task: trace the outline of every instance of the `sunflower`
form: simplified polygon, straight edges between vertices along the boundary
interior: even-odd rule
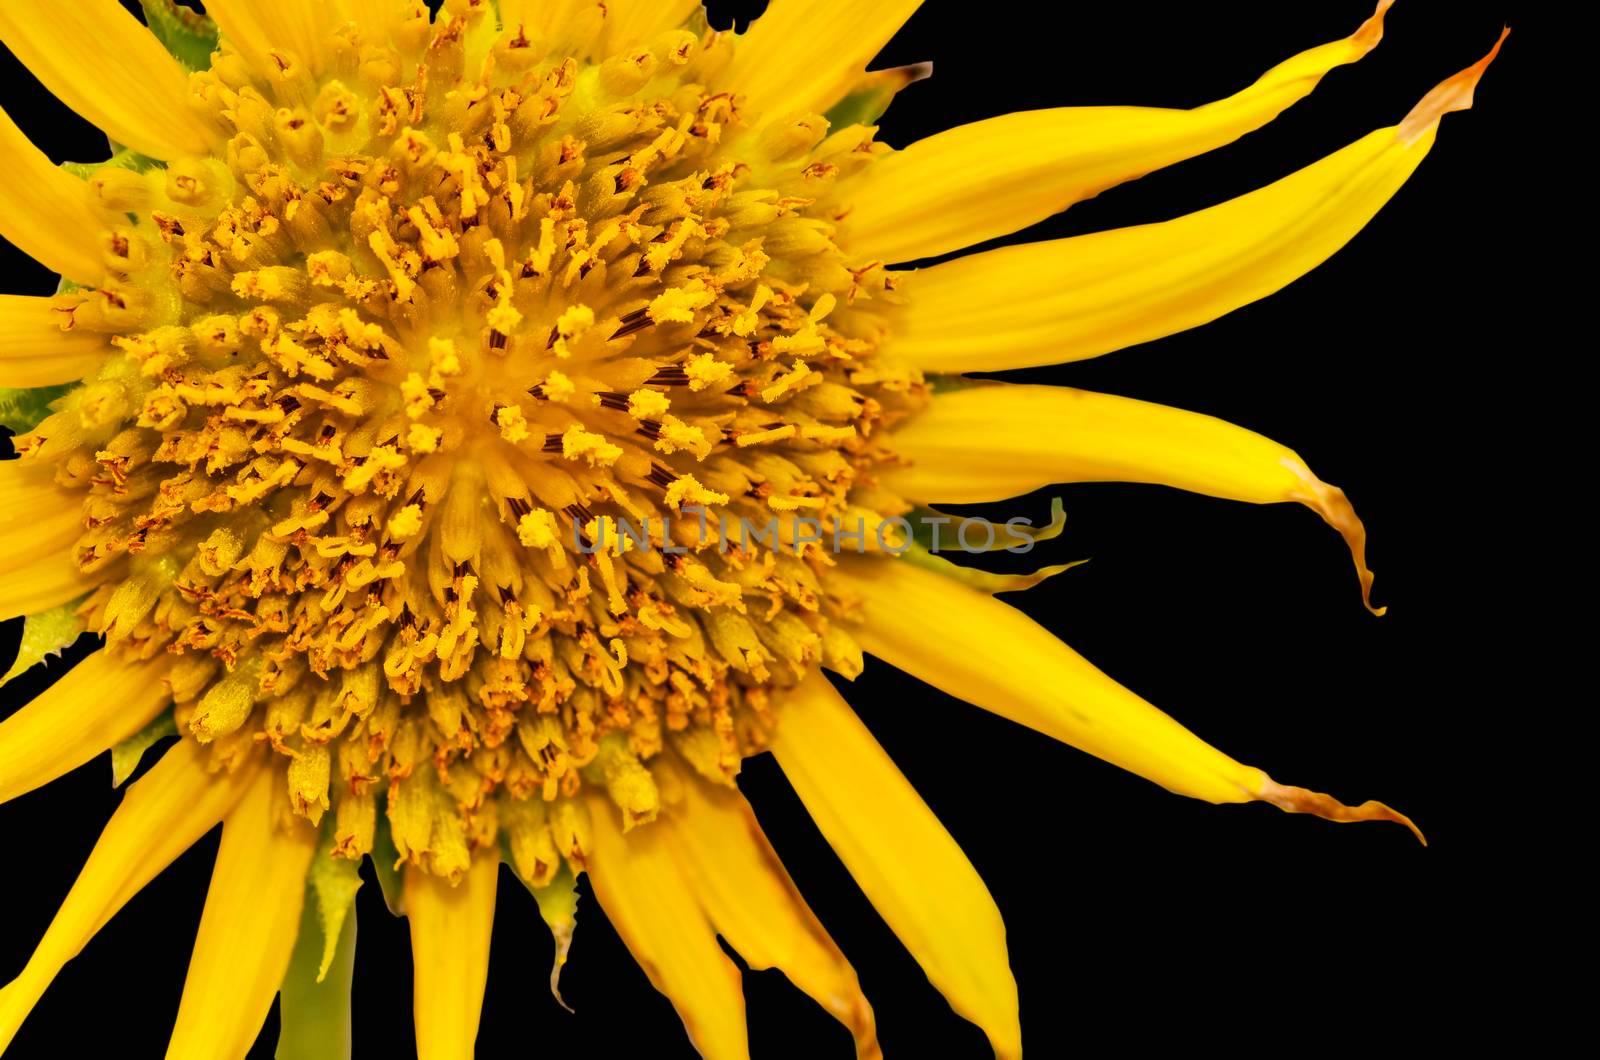
[[[1258,800],[1340,821],[1408,818],[1376,801],[1353,807],[1236,762],[1110,679],[996,595],[1040,582],[949,563],[923,533],[939,504],[996,501],[1064,481],[1154,482],[1251,503],[1303,503],[1344,536],[1370,608],[1364,529],[1347,499],[1283,445],[1209,417],[1093,392],[964,380],[963,375],[1085,359],[1202,324],[1281,288],[1337,251],[1394,194],[1430,149],[1442,114],[1467,107],[1490,55],[1433,90],[1406,116],[1274,184],[1175,221],[904,266],[1016,232],[1114,185],[1223,145],[1263,125],[1379,43],[1387,0],[1351,36],[1293,56],[1235,95],[1192,110],[1081,108],[1006,114],[892,150],[874,139],[876,118],[924,68],[864,69],[919,1],[779,0],[743,35],[711,30],[695,0],[446,0],[437,15],[409,0],[210,0],[205,16],[166,0],[144,0],[145,26],[114,0],[7,0],[0,39],[47,87],[113,140],[109,161],[56,167],[0,112],[0,234],[63,278],[57,295],[0,297],[0,366],[19,459],[0,468],[4,618],[27,617],[18,670],[91,630],[104,644],[0,725],[0,800],[31,791],[109,749],[120,785],[151,747],[178,736],[127,792],[25,969],[0,993],[1,1049],[66,962],[146,883],[220,822],[222,836],[168,1055],[242,1057],[281,992],[282,1055],[345,1055],[359,864],[370,857],[392,908],[410,920],[418,1052],[429,1060],[473,1054],[501,863],[527,887],[558,941],[553,989],[572,938],[579,873],[707,1057],[747,1054],[740,980],[717,935],[754,967],[777,967],[850,1029],[860,1057],[879,1055],[872,1013],[847,960],[796,891],[734,782],[744,758],[769,751],[860,886],[955,1010],[982,1028],[1000,1058],[1021,1054],[1017,1001],[999,912],[975,870],[824,675],[857,676],[865,654],[1185,795],[1223,804]],[[939,615],[969,631],[958,652],[930,639],[914,616]],[[1007,530],[1026,547],[1058,526]]]

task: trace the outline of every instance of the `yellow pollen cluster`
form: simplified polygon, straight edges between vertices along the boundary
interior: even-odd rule
[[[479,0],[452,0],[435,21],[420,6],[381,43],[343,26],[316,71],[287,57],[270,79],[225,47],[193,84],[227,141],[217,153],[143,171],[110,167],[90,180],[103,205],[124,217],[108,244],[113,281],[59,296],[66,326],[110,334],[123,355],[18,444],[25,456],[54,462],[59,483],[82,491],[86,530],[74,549],[79,568],[107,578],[83,610],[129,658],[167,657],[179,731],[220,751],[264,743],[283,760],[292,809],[315,822],[331,812],[335,853],[354,859],[374,849],[383,812],[399,859],[453,877],[502,836],[524,878],[547,883],[566,858],[581,868],[587,841],[581,785],[604,787],[635,823],[655,813],[651,760],[670,748],[704,777],[729,784],[742,757],[762,747],[772,684],[787,685],[822,661],[849,672],[860,663],[824,585],[832,557],[789,529],[728,545],[691,514],[760,526],[799,510],[825,526],[900,513],[900,502],[874,485],[874,425],[923,401],[921,380],[874,354],[895,284],[884,268],[847,261],[832,242],[831,185],[872,160],[871,130],[807,119],[779,134],[706,85],[731,53],[725,34],[677,30],[617,57],[552,54]]]

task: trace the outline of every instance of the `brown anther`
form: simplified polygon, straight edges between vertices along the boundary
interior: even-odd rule
[[[647,382],[652,385],[673,386],[687,386],[690,381],[686,372],[683,368],[676,366],[667,366],[659,369]]]
[[[638,333],[654,325],[654,321],[650,319],[645,309],[641,309],[622,318],[620,326],[610,335],[613,341]]]

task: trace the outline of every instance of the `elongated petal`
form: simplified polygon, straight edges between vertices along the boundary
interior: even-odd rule
[[[613,54],[634,45],[644,44],[660,34],[683,26],[695,12],[701,8],[701,0],[607,0],[605,7],[605,51]]]
[[[4,111],[0,108],[0,156],[7,163],[7,179],[0,181],[0,235],[47,268],[82,284],[93,285],[105,274],[98,247],[105,225],[91,208],[90,193],[85,183],[52,163],[21,131]]]
[[[952,580],[903,562],[884,561],[854,565],[846,576],[861,593],[865,607],[864,622],[853,632],[863,649],[946,693],[1053,737],[1153,781],[1173,792],[1220,804],[1265,800],[1292,812],[1310,812],[1336,820],[1390,819],[1417,830],[1406,817],[1376,801],[1348,808],[1324,795],[1277,784],[1260,769],[1244,765],[1208,745],[1167,715],[1115,682],[1022,612]],[[956,653],[928,637],[926,625],[914,616],[957,615],[965,627],[984,631],[981,637],[968,638]]]
[[[870,4],[854,0],[773,0],[764,13],[739,40],[735,56],[722,78],[723,85],[744,97],[746,113],[755,121],[772,120],[794,112],[824,112],[844,96],[872,59],[918,8],[922,0],[879,0]]]
[[[596,799],[592,805],[594,849],[587,868],[596,898],[654,986],[669,998],[683,1020],[692,1042],[707,1060],[745,1060],[749,1058],[740,973],[717,945],[714,932],[668,846],[672,837],[653,824],[635,828],[624,837],[613,806]]]
[[[187,739],[173,746],[145,777],[132,784],[106,827],[73,886],[22,973],[0,992],[0,1052],[5,1051],[20,1025],[59,971],[130,898],[225,816],[236,805],[254,777],[255,766],[226,775],[208,772],[205,751]]]
[[[205,5],[206,11],[220,26],[223,40],[232,44],[246,60],[263,72],[270,70],[267,52],[273,49],[290,52],[314,70],[320,70],[325,56],[329,35],[342,19],[343,14],[336,4],[309,0],[212,0]]]
[[[472,1060],[487,979],[499,863],[491,852],[479,851],[458,884],[412,867],[405,875],[404,909],[410,925],[414,973],[414,1019],[419,1057],[441,1060]]]
[[[9,461],[0,464],[0,576],[28,565],[34,556],[65,554],[83,532],[82,495],[60,488],[53,480],[54,469],[33,462]]]
[[[103,335],[81,330],[63,331],[61,325],[65,318],[57,311],[53,299],[0,294],[0,384],[9,387],[39,387],[77,381],[96,370],[112,352]]]
[[[388,34],[406,15],[412,6],[406,0],[338,0],[344,16],[357,24],[368,39],[387,39]]]
[[[716,929],[752,968],[778,968],[852,1031],[860,1058],[881,1056],[872,1013],[852,967],[805,902],[768,841],[744,797],[735,791],[712,789],[692,778],[683,784],[684,800],[680,810],[661,819],[672,834],[670,848],[694,883],[694,890]]]
[[[114,652],[100,651],[83,660],[42,693],[0,723],[0,804],[48,783],[139,732],[170,702],[170,691],[162,681],[166,661],[130,665]]]
[[[1357,234],[1406,181],[1432,147],[1440,114],[1465,107],[1488,59],[1436,89],[1400,126],[1382,129],[1273,184],[1214,207],[1162,223],[1004,249],[966,257],[912,275],[906,285],[912,303],[894,333],[894,352],[930,372],[994,371],[1084,359],[1169,335],[1210,321],[1279,290],[1325,261]]]
[[[0,620],[39,613],[80,598],[95,589],[104,575],[82,575],[68,553],[25,554],[20,563],[0,572]]]
[[[1328,71],[1364,57],[1381,39],[1383,14],[1393,0],[1382,0],[1376,13],[1350,37],[1303,52],[1267,72],[1252,85],[1231,97],[1191,110],[1132,107],[1063,108],[1006,115],[936,134],[872,165],[851,192],[852,208],[845,222],[843,245],[860,259],[898,262],[939,255],[1019,230],[1120,183],[1220,147],[1265,124],[1311,91]]]
[[[500,0],[501,22],[507,27],[520,26],[528,34],[539,39],[555,51],[590,54],[604,28],[611,5],[593,0]]]
[[[1009,967],[1004,924],[991,895],[963,852],[846,703],[820,673],[814,673],[786,697],[770,749],[819,828],[874,906],[955,1010],[984,1029],[999,1060],[1021,1056],[1016,985]]]
[[[294,945],[305,891],[305,876],[316,846],[317,831],[309,823],[286,812],[280,771],[263,768],[226,819],[167,1057],[171,1060],[205,1057],[243,1057],[250,1049],[278,991]]]
[[[1297,502],[1308,506],[1342,534],[1351,551],[1368,607],[1373,577],[1365,562],[1366,530],[1342,490],[1318,480],[1298,454],[1258,434],[1216,418],[1156,404],[1067,388],[1002,384],[938,393],[927,410],[894,434],[895,450],[914,465],[884,474],[884,484],[912,500],[971,504],[1019,495],[1051,483],[1122,481],[1166,485],[1222,498],[1256,503]]]
[[[150,157],[168,160],[209,151],[220,137],[189,105],[188,75],[152,34],[116,0],[75,0],[66,4],[37,0],[9,0],[0,7],[0,38],[55,96],[118,142]]]

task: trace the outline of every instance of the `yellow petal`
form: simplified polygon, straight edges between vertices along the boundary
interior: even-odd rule
[[[290,53],[314,71],[320,71],[327,56],[330,35],[344,17],[334,4],[312,0],[209,0],[204,9],[218,24],[223,40],[233,45],[245,59],[262,72],[271,72],[274,68],[267,56],[271,50]]]
[[[0,295],[0,386],[26,388],[48,386],[80,380],[97,369],[112,352],[103,335],[81,330],[63,331],[61,325],[66,319],[52,299],[26,296]]]
[[[634,828],[624,837],[615,809],[608,801],[592,800],[593,850],[587,869],[596,898],[653,985],[673,1002],[694,1045],[707,1060],[746,1060],[749,1056],[740,973],[717,945],[714,931],[668,847],[672,837],[653,824]]]
[[[165,660],[131,665],[114,652],[101,651],[86,658],[30,702],[0,722],[0,804],[50,782],[137,733],[172,700],[162,678],[166,671]]]
[[[577,51],[587,55],[601,33],[608,16],[610,4],[594,0],[500,0],[501,23],[508,28],[517,26],[556,52]]]
[[[1436,131],[1438,123],[1444,114],[1469,109],[1473,105],[1474,91],[1484,73],[1497,56],[1510,31],[1509,27],[1504,27],[1500,36],[1487,54],[1476,63],[1460,71],[1434,88],[1415,106],[1398,127],[1399,138],[1408,143],[1433,135]]]
[[[797,112],[822,113],[844,96],[872,59],[918,8],[922,0],[878,0],[869,4],[856,0],[772,0],[764,14],[738,39],[734,57],[719,82],[744,98],[743,110],[748,119],[759,124]]]
[[[104,273],[99,251],[99,239],[107,227],[92,209],[89,190],[84,182],[58,167],[33,145],[4,111],[0,109],[0,158],[6,159],[7,179],[0,182],[0,235],[52,271],[89,286],[99,281]]]
[[[22,562],[0,574],[0,620],[39,613],[80,598],[94,589],[107,574],[103,571],[90,576],[82,574],[68,553],[27,553]]]
[[[166,160],[208,152],[221,137],[189,104],[188,74],[136,17],[115,0],[76,0],[65,4],[39,0],[7,0],[0,8],[0,38],[54,95],[120,143],[150,157]]]
[[[414,6],[406,0],[338,0],[344,16],[355,23],[364,33],[364,37],[370,40],[385,40],[391,30],[403,20]]]
[[[993,371],[1079,360],[1149,341],[1205,323],[1277,291],[1326,260],[1359,232],[1406,181],[1431,148],[1445,95],[1452,110],[1466,106],[1486,60],[1433,92],[1401,126],[1382,129],[1273,184],[1213,207],[1165,222],[992,251],[955,260],[911,275],[904,285],[911,303],[895,330],[892,350],[929,372]]]
[[[413,1004],[418,1056],[436,1060],[472,1060],[487,978],[499,864],[492,851],[477,851],[471,865],[454,886],[447,879],[410,867],[405,874],[404,911],[409,920],[414,970]]]
[[[772,848],[744,797],[736,791],[712,788],[687,776],[681,785],[685,796],[681,807],[660,820],[671,833],[670,848],[683,867],[714,927],[753,969],[778,968],[852,1031],[860,1058],[881,1056],[872,1012],[852,967],[803,899]]]
[[[605,46],[596,54],[614,54],[634,45],[647,43],[662,33],[682,27],[702,7],[701,0],[607,0],[605,7]]]
[[[821,831],[874,906],[955,1010],[984,1030],[999,1060],[1021,1056],[1016,985],[1009,967],[1004,925],[991,895],[963,852],[846,703],[819,672],[814,672],[785,698],[770,749]]]
[[[297,935],[309,864],[316,847],[317,829],[284,811],[281,772],[263,768],[226,819],[167,1055],[170,1060],[244,1056],[252,1046],[282,982]]]
[[[145,776],[131,785],[96,844],[72,888],[23,971],[0,992],[0,1052],[4,1052],[19,1027],[58,972],[131,897],[217,823],[236,805],[254,776],[254,767],[229,774],[212,774],[207,769],[205,751],[187,739],[173,746]]]
[[[852,208],[843,228],[843,245],[861,260],[907,261],[942,254],[1019,230],[1116,185],[1224,145],[1265,124],[1312,91],[1326,72],[1365,56],[1382,38],[1382,16],[1393,0],[1381,0],[1377,12],[1350,37],[1306,51],[1277,66],[1237,94],[1192,110],[1133,107],[1062,108],[1010,114],[939,133],[873,164],[850,192]]]
[[[912,500],[939,503],[978,503],[1016,496],[1053,483],[1120,481],[1166,485],[1222,498],[1254,503],[1297,502],[1308,506],[1341,533],[1351,551],[1369,608],[1372,577],[1365,563],[1366,530],[1343,492],[1315,477],[1298,454],[1258,434],[1216,418],[1156,404],[1067,388],[1000,384],[938,393],[925,411],[894,433],[894,450],[914,464],[882,475],[883,485]]]
[[[18,460],[0,463],[0,577],[28,565],[35,556],[65,554],[83,533],[82,494],[63,489],[54,482],[54,469],[35,462]]]
[[[844,578],[862,595],[865,615],[853,634],[864,650],[946,693],[1037,730],[1155,782],[1173,792],[1220,804],[1264,800],[1294,812],[1311,812],[1337,820],[1391,819],[1417,830],[1406,817],[1377,802],[1346,808],[1328,797],[1276,784],[1263,771],[1240,763],[1208,745],[1177,722],[1105,675],[1025,614],[991,596],[905,562],[883,561],[854,564]],[[960,652],[929,636],[925,624],[907,619],[919,615],[959,615],[962,626],[982,633],[964,640]]]

